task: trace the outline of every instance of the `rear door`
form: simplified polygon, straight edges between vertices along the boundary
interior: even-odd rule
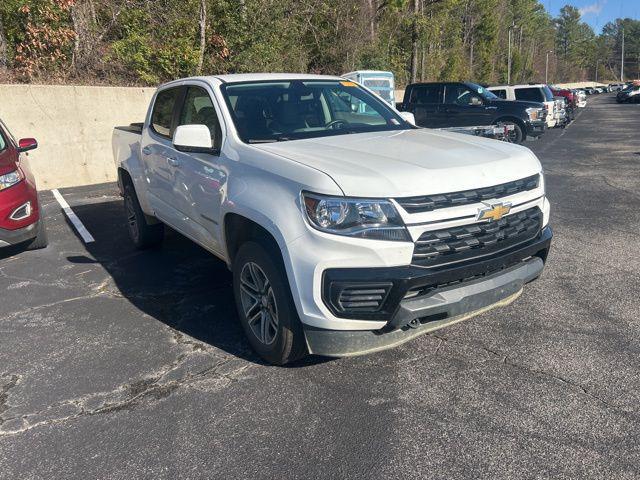
[[[445,85],[445,89],[443,111],[443,120],[447,127],[470,126],[477,126],[490,125],[492,118],[492,109],[484,105],[484,101],[480,95],[464,84],[454,83]]]
[[[219,222],[222,193],[227,181],[227,170],[221,162],[220,151],[222,142],[221,115],[219,109],[204,85],[188,85],[177,115],[176,128],[181,125],[206,125],[211,133],[213,149],[206,153],[184,152],[175,150],[176,161],[172,169],[173,177],[173,195],[176,207],[184,217],[184,232],[204,246],[216,252],[220,252],[220,240],[221,228]]]
[[[173,168],[171,163],[175,157],[175,150],[172,144],[172,137],[175,126],[175,118],[177,111],[177,106],[183,94],[183,88],[178,86],[165,89],[158,92],[155,99],[149,122],[148,128],[144,129],[141,142],[141,157],[148,185],[147,189],[150,204],[156,216],[174,227],[180,227],[182,216],[175,206],[173,187]]]
[[[416,125],[431,128],[443,127],[440,108],[442,104],[443,86],[440,84],[418,84],[412,86],[410,91],[409,102],[405,105],[405,109],[415,115]]]

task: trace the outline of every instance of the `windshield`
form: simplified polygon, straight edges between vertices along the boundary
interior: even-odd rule
[[[235,125],[242,140],[247,143],[260,143],[366,132],[397,130],[413,128],[379,98],[350,81],[330,80],[297,81],[270,81],[223,84],[221,88]]]
[[[500,97],[496,96],[494,93],[479,85],[472,83],[466,83],[466,86],[481,96],[483,99],[488,100],[493,100],[500,99]]]
[[[546,98],[546,101],[553,101],[554,97],[554,96],[550,89],[547,85],[543,85],[545,86],[542,86],[542,89]]]

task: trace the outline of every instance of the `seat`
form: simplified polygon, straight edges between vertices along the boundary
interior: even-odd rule
[[[246,138],[264,138],[269,136],[273,133],[267,126],[267,122],[264,114],[264,110],[261,101],[253,97],[239,97],[234,111],[238,121],[238,125],[241,135]]]

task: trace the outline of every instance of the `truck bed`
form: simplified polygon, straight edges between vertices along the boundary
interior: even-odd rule
[[[145,125],[141,122],[139,123],[135,122],[137,123],[131,123],[130,125],[126,126],[118,126],[114,127],[114,129],[132,133],[142,135],[143,125]]]
[[[114,161],[117,168],[123,164],[134,161],[137,165],[140,148],[140,143],[142,136],[143,123],[133,123],[127,126],[115,126],[112,135],[112,148]]]

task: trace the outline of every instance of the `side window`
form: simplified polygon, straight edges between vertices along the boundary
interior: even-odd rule
[[[213,147],[217,150],[221,145],[221,128],[215,108],[207,91],[200,87],[190,86],[188,89],[180,116],[178,125],[190,125],[197,124],[206,125],[209,129],[211,134]]]
[[[154,132],[166,138],[171,138],[171,126],[173,117],[174,107],[180,91],[179,87],[170,89],[164,90],[157,94],[151,118],[151,126]]]
[[[530,88],[519,88],[515,89],[515,96],[516,100],[523,100],[528,101],[543,102],[545,101],[545,97],[541,91],[539,87],[534,87]]]
[[[4,139],[4,137],[1,131],[0,132],[0,151],[3,151],[6,147],[6,143]]]
[[[507,99],[507,95],[506,90],[502,89],[497,89],[499,90],[489,90],[498,97],[502,99]]]
[[[417,85],[412,88],[410,98],[410,103],[423,104],[437,104],[441,103],[441,86],[436,84],[426,85]]]
[[[445,92],[445,104],[454,104],[460,106],[476,105],[482,103],[481,98],[467,87],[463,85],[447,85]]]

